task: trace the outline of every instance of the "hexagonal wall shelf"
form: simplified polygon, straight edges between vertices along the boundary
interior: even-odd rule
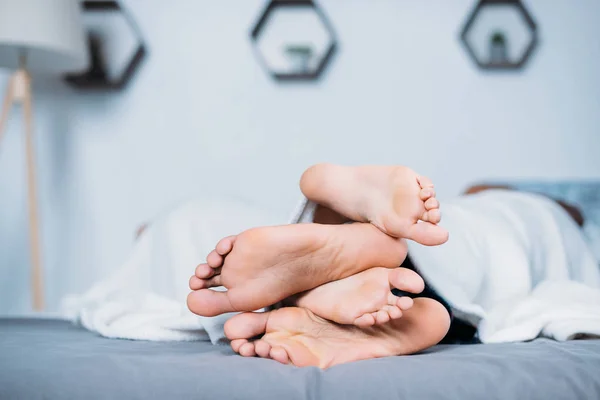
[[[90,90],[118,90],[126,87],[139,67],[146,54],[146,49],[140,32],[135,22],[127,12],[120,5],[117,1],[82,1],[84,20],[88,34],[90,54],[90,68],[82,74],[68,75],[64,78],[69,84],[79,89]]]
[[[520,0],[480,0],[469,16],[461,33],[461,40],[473,61],[481,68],[487,70],[517,70],[522,68],[530,58],[538,43],[537,26],[530,14]]]
[[[256,54],[259,61],[264,68],[274,79],[282,81],[316,80],[320,77],[330,61],[337,48],[337,43],[334,31],[326,16],[319,6],[310,0],[271,0],[251,31],[251,39]]]

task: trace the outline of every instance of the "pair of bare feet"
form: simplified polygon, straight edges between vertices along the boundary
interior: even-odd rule
[[[319,204],[334,214],[357,223],[340,225],[304,224],[251,229],[240,234],[222,239],[208,256],[205,264],[199,265],[190,280],[189,309],[199,315],[212,316],[234,311],[245,312],[230,319],[224,328],[233,349],[241,355],[266,357],[300,366],[314,365],[324,368],[348,361],[392,355],[410,354],[436,344],[445,334],[449,325],[449,316],[442,304],[430,299],[393,296],[391,288],[417,294],[423,290],[423,279],[413,271],[398,267],[406,259],[407,249],[404,237],[426,245],[440,245],[448,239],[448,233],[436,224],[440,221],[439,205],[431,182],[405,167],[349,167],[321,164],[307,169],[301,180],[301,189],[307,198]],[[249,312],[281,302],[291,306],[263,313]],[[225,293],[209,290],[217,286],[224,286],[228,289]],[[250,340],[259,335],[264,335],[258,340]]]

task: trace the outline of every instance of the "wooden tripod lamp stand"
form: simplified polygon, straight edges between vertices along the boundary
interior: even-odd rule
[[[42,260],[41,253],[36,176],[35,170],[36,162],[34,147],[31,83],[31,76],[41,74],[61,76],[67,72],[80,71],[86,68],[88,63],[87,40],[84,31],[81,10],[78,0],[0,0],[0,67],[8,68],[15,71],[8,83],[0,115],[0,143],[11,109],[16,105],[22,105],[26,151],[31,275],[32,304],[35,311],[42,311],[44,306]]]

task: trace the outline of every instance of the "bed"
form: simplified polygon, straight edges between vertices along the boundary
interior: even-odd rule
[[[238,357],[226,346],[214,346],[204,342],[179,342],[169,343],[107,339],[63,321],[46,319],[0,319],[0,399],[7,399],[262,399],[423,399],[570,399],[600,399],[600,340],[562,342],[540,339],[526,343],[483,345],[437,346],[417,355],[369,360],[337,366],[325,371],[314,368],[299,368],[283,365],[271,360]]]
[[[523,399],[600,399],[600,340],[584,340],[559,342],[543,339],[522,343],[455,345],[439,345],[416,355],[369,360],[337,366],[325,371],[314,368],[299,368],[283,365],[271,360],[238,357],[228,346],[214,346],[206,342],[156,342],[107,339],[61,320],[0,318],[0,399],[193,399],[389,399]],[[600,183],[502,183],[518,189],[542,192],[580,206],[584,209],[591,239],[600,238]]]

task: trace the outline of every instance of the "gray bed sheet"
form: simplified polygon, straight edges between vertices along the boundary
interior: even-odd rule
[[[600,340],[561,342],[538,340],[528,343],[485,345],[438,346],[418,355],[377,359],[346,364],[323,371],[316,368],[298,368],[259,358],[245,358],[235,355],[228,347],[199,342],[165,343],[106,339],[64,321],[33,319],[0,319],[0,399],[9,399],[303,399],[539,399],[600,399]]]

